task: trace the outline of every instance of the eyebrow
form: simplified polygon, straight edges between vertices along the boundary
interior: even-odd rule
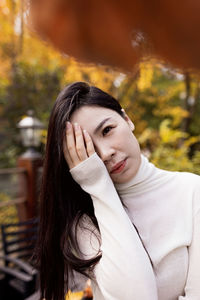
[[[94,134],[96,134],[106,122],[110,119],[112,118],[109,117],[101,121],[94,131]]]

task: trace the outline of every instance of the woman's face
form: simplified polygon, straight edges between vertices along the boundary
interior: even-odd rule
[[[95,149],[97,153],[104,163],[114,183],[124,183],[130,180],[137,172],[141,161],[139,144],[132,132],[134,128],[133,124],[126,114],[123,119],[116,111],[102,107],[96,106],[83,106],[72,114],[70,121],[73,123],[78,123],[82,129],[86,129],[93,141]]]

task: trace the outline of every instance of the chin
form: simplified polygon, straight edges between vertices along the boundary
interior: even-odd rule
[[[129,170],[127,170],[127,173],[123,175],[121,175],[121,179],[120,177],[118,183],[124,183],[128,182],[134,178],[134,177],[137,173],[139,169],[140,163],[139,161],[137,168]],[[130,171],[132,172],[129,172]]]
[[[134,173],[133,175],[131,174],[119,174],[117,179],[116,177],[111,179],[113,180],[112,181],[117,184],[121,183],[125,183],[131,180],[134,176]]]
[[[132,159],[131,158],[127,158],[127,166],[125,170],[118,174],[112,177],[111,175],[111,177],[112,181],[117,184],[121,183],[125,183],[130,181],[137,173],[139,169],[141,161],[141,157],[136,158]]]

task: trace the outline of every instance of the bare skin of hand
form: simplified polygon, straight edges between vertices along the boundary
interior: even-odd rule
[[[71,169],[79,164],[95,153],[93,142],[89,134],[86,130],[82,130],[82,129],[79,124],[76,123],[72,125],[70,122],[67,122],[66,127],[66,132],[65,137],[63,143],[63,150],[65,159],[69,167],[69,169]]]

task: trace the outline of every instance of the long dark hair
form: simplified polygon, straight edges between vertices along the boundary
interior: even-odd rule
[[[84,105],[99,106],[114,110],[123,116],[120,104],[110,95],[95,87],[83,82],[76,82],[64,88],[57,98],[50,117],[43,173],[40,201],[40,222],[39,235],[35,254],[40,275],[41,298],[48,300],[63,300],[65,291],[64,285],[68,291],[69,281],[69,277],[73,275],[72,272],[76,271],[90,277],[94,267],[102,257],[100,253],[91,259],[85,260],[77,255],[80,251],[76,235],[77,231],[77,227],[82,216],[87,215],[98,230],[98,224],[94,212],[93,204],[90,195],[83,191],[77,183],[73,180],[63,154],[63,138],[65,133],[66,123],[70,118],[73,112]]]

